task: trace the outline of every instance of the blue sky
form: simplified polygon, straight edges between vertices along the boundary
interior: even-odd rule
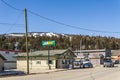
[[[57,21],[60,22],[74,26],[87,29],[100,31],[119,32],[120,32],[120,0],[3,0],[14,7],[18,9],[24,10],[24,8],[40,15]],[[62,25],[46,20],[38,16],[34,15],[29,12],[28,13],[28,20],[29,32],[52,32],[61,33],[74,34],[91,35],[95,36],[98,35],[107,36],[120,37],[120,33],[111,33],[99,32],[83,30],[81,29],[71,28],[67,26]],[[19,32],[25,32],[24,19],[24,12],[22,11],[16,10],[10,7],[5,4],[0,0],[0,30],[0,34]],[[2,23],[10,23],[8,24],[1,24]],[[13,24],[15,25],[10,25]]]

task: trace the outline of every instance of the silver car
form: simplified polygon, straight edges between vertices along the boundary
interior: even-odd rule
[[[114,67],[114,62],[111,60],[105,60],[103,66],[104,67]]]

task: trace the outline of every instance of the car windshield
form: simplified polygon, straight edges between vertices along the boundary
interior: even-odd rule
[[[111,60],[107,60],[104,62],[113,62]]]

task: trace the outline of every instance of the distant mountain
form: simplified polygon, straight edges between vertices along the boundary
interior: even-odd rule
[[[109,37],[103,36],[105,37],[99,36],[93,36],[85,35],[69,34],[62,34],[51,32],[29,32],[28,35],[30,37],[28,41],[30,43],[29,47],[30,45],[33,49],[40,50],[48,49],[48,47],[42,47],[41,42],[42,41],[52,40],[56,40],[57,43],[58,44],[50,49],[65,49],[71,47],[71,49],[75,50],[84,49],[82,50],[86,49],[84,50],[93,49],[105,49],[103,48],[110,49],[120,49],[120,39],[118,38],[113,37]],[[14,45],[16,41],[16,38],[17,37],[21,37],[19,38],[17,38],[17,40],[20,44],[19,46],[19,50],[23,50],[24,51],[26,50],[25,43],[25,38],[21,38],[24,36],[25,36],[25,33],[11,33],[7,34],[4,34],[0,36],[0,40],[1,40],[0,42],[1,46],[0,44],[0,49],[9,49],[13,50],[14,49]],[[36,38],[34,38],[30,36],[34,36]]]
[[[29,32],[28,35],[29,37],[34,36],[34,37],[39,36],[47,36],[51,37],[54,36],[59,37],[60,35],[63,36],[69,36],[69,34],[60,34],[52,32]],[[3,34],[4,36],[9,37],[21,37],[25,36],[25,33],[10,33],[8,34]]]

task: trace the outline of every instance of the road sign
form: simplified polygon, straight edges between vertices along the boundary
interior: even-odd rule
[[[50,41],[42,41],[42,46],[52,46],[56,45],[56,41],[54,40]]]

